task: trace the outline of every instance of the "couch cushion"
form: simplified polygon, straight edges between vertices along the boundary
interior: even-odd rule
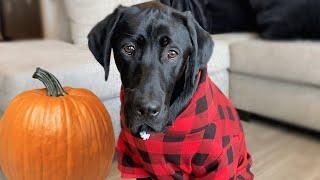
[[[32,79],[32,75],[36,68],[37,67],[41,67],[55,74],[64,86],[80,87],[89,89],[102,99],[106,99],[114,97],[118,95],[120,87],[120,80],[118,76],[118,72],[114,66],[111,67],[109,82],[104,82],[104,73],[103,69],[94,59],[88,50],[82,50],[78,49],[72,45],[67,43],[55,41],[22,41],[18,42],[0,43],[0,88],[0,111],[4,110],[10,100],[19,93],[28,89],[43,88],[43,85],[37,80]]]
[[[236,108],[262,115],[281,121],[316,130],[320,132],[320,116],[319,112],[320,102],[320,92],[319,88],[311,86],[304,86],[297,84],[284,82],[271,79],[266,79],[255,76],[249,76],[237,73],[230,73],[230,98],[236,107]]]
[[[104,81],[104,70],[95,60],[87,47],[80,48],[68,43],[57,41],[52,41],[48,40],[44,41],[39,40],[37,41],[25,41],[4,43],[0,43],[0,66],[0,112],[4,110],[11,99],[19,93],[28,89],[40,88],[44,87],[39,81],[30,78],[37,67],[41,67],[46,69],[55,74],[64,86],[80,87],[89,89],[95,93],[100,98],[104,100],[113,98],[118,96],[121,83],[118,71],[113,60],[111,60],[111,65],[109,78],[107,82]],[[216,35],[212,36],[215,42],[215,47],[213,55],[208,65],[208,70],[209,74],[214,74],[218,72],[224,72],[229,66],[229,47],[230,43],[249,39],[255,36],[251,34],[225,34],[221,35]],[[227,94],[228,90],[227,86],[222,90]]]
[[[214,50],[210,60],[208,64],[208,72],[210,73],[220,71],[229,68],[230,64],[230,44],[236,42],[243,41],[257,37],[256,36],[256,35],[252,33],[228,33],[224,34],[212,35],[212,38],[214,42]]]
[[[293,82],[313,85],[318,86],[320,85],[320,42],[300,41],[281,42],[257,40],[249,40],[247,41],[238,42],[231,45],[231,71],[257,76],[259,76]]]
[[[229,72],[226,70],[222,70],[224,71],[220,71],[209,74],[210,77],[216,86],[222,91],[225,96],[229,96]]]
[[[75,44],[80,45],[87,44],[87,40],[86,36],[93,27],[96,24],[108,15],[112,13],[115,8],[120,5],[126,6],[130,6],[136,4],[148,1],[149,0],[90,0],[64,0],[65,7],[60,7],[66,9],[71,29],[71,33],[72,39]]]

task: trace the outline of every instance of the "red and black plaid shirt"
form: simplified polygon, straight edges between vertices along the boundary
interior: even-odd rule
[[[122,130],[119,137],[117,151],[118,149],[118,167],[122,174],[122,178],[145,178],[149,177],[162,180],[179,179],[185,180],[190,179],[227,180],[231,179],[238,180],[249,180],[254,178],[250,170],[252,162],[250,156],[247,151],[242,127],[235,109],[231,103],[213,83],[205,72],[197,89],[189,104],[167,129],[166,133],[159,133],[151,134],[150,138],[145,141],[139,137],[132,135],[126,126],[123,113],[121,113],[121,122]],[[121,92],[121,100],[123,103],[124,94]]]

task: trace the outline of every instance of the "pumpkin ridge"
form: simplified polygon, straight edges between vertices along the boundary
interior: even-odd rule
[[[99,109],[99,111],[97,111],[100,117],[101,121],[97,121],[100,122],[104,128],[104,133],[103,133],[105,141],[103,141],[106,148],[109,145],[113,146],[115,145],[114,138],[114,133],[113,128],[106,128],[108,127],[107,121],[103,121],[105,120],[103,119],[110,118],[109,114],[105,112],[107,111],[102,103],[100,101],[97,103],[92,103],[96,107],[93,109]],[[111,138],[107,136],[110,131],[110,136],[112,136]],[[114,146],[113,149],[112,153],[114,156]],[[100,112],[103,111],[104,111],[104,113]],[[107,117],[103,116],[106,115]],[[112,127],[112,124],[110,124],[111,126]],[[95,98],[97,98],[96,96]],[[93,101],[92,99],[91,101]],[[109,167],[108,169],[110,169]],[[108,173],[107,171],[106,173]]]
[[[86,101],[85,97],[80,96],[75,98],[79,98],[79,102],[80,101],[82,106],[84,107],[86,116],[84,116],[83,117],[85,120],[87,115],[88,117],[89,115],[91,120],[90,122],[86,122],[90,124],[90,130],[89,134],[88,132],[86,133],[87,135],[86,141],[89,146],[86,150],[88,154],[92,154],[91,153],[90,149],[92,145],[92,141],[89,139],[92,138],[93,133],[92,128],[93,121],[96,119],[92,118],[91,111],[90,112],[90,107],[86,106],[85,101],[86,103]],[[91,159],[86,159],[88,163],[89,162],[90,164]],[[83,114],[82,110],[81,113],[82,114]]]
[[[80,102],[83,103],[80,101],[77,101],[79,103],[74,102],[77,100],[75,100],[73,96],[68,96],[68,99],[73,106],[75,108],[72,108],[76,111],[77,117],[78,126],[81,132],[81,134],[85,134],[83,126],[81,124],[81,118],[82,118],[86,117],[84,115],[80,109],[79,104]],[[81,169],[85,170],[85,162],[84,164],[85,159],[83,156],[81,159],[82,164],[81,162]],[[85,144],[83,138],[81,138],[81,147],[84,148],[85,146]],[[88,141],[87,139],[86,142]]]
[[[35,107],[37,102],[33,101],[32,102],[31,107],[29,107],[27,112],[26,113],[26,117],[27,115],[25,122],[23,123],[27,124],[26,130],[23,133],[23,146],[22,144],[23,150],[23,156],[22,154],[23,160],[23,171],[22,175],[23,177],[21,178],[26,179],[26,177],[25,177],[28,172],[26,168],[29,167],[26,165],[27,163],[26,157],[27,157],[26,153],[26,149],[27,145],[26,146],[27,139],[26,141],[27,137],[26,139],[27,135],[27,131],[28,132],[30,128],[29,127],[31,123],[30,124],[30,120],[33,114],[35,109],[34,107]]]
[[[44,157],[45,156],[44,151],[44,139],[45,139],[47,135],[46,133],[44,137],[43,135],[40,139],[40,145],[41,163],[40,167],[41,175],[41,180],[44,180],[45,174],[44,176],[45,171],[43,170],[45,170],[45,166]],[[47,110],[51,109],[48,107],[49,101],[45,101],[45,107],[47,108],[45,108],[43,113],[41,114],[43,115],[42,120],[42,124],[39,126],[42,126],[42,129],[45,129],[46,128],[47,118],[48,114],[51,114],[47,112],[49,111]]]
[[[89,115],[91,120],[92,118],[92,122],[90,124],[91,133],[93,133],[95,137],[98,141],[101,141],[101,137],[99,135],[100,132],[97,132],[97,128],[98,129],[96,124],[97,118],[92,115],[95,114],[92,109],[92,108],[89,107],[87,103],[84,103],[84,105],[86,108],[88,112],[88,117]],[[101,153],[101,149],[100,144],[97,144],[97,149],[99,155]],[[95,169],[97,170],[97,174],[101,174],[100,169]],[[99,164],[101,163],[101,158],[100,158],[96,160],[100,163]]]
[[[9,126],[6,129],[14,129],[18,126],[15,125],[17,124],[16,122],[22,119],[22,115],[16,112],[16,109],[11,109],[13,112],[8,113],[11,114],[17,115],[15,116],[20,118],[16,118],[9,123],[9,125],[11,124],[11,126]],[[10,158],[10,155],[12,152],[13,151],[8,148],[10,148],[12,149],[12,145],[13,147],[15,142],[9,141],[12,139],[8,138],[5,138],[6,142],[5,145],[7,145],[6,151],[7,150],[5,154],[7,155],[7,162],[9,162],[10,159],[12,160],[12,157]],[[7,166],[6,167],[10,175],[13,170],[14,172],[13,166],[12,166],[8,163]],[[18,109],[22,109],[24,105],[24,101],[20,102],[18,100],[16,107],[17,105]],[[3,115],[5,116],[9,115],[7,114]],[[8,122],[4,122],[7,124],[8,124]],[[14,178],[13,176],[12,178]],[[10,131],[9,132],[10,134]],[[11,167],[13,168],[10,168]],[[16,177],[16,174],[15,175]]]
[[[104,141],[103,145],[104,148],[108,149],[108,146],[112,146],[111,150],[112,156],[114,155],[114,151],[115,149],[114,144],[115,146],[114,137],[114,133],[113,128],[111,123],[110,121],[108,125],[108,121],[105,120],[111,117],[110,116],[102,103],[103,102],[98,101],[98,98],[95,96],[94,98],[90,100],[92,104],[94,104],[94,110],[97,110],[99,117],[97,120],[98,123],[102,124],[103,128],[103,137]],[[104,157],[103,162],[107,160]],[[109,167],[106,169],[110,169],[110,165]],[[96,102],[98,103],[94,103],[93,103],[93,101]],[[109,172],[105,172],[103,173],[107,173]],[[108,165],[107,163],[104,164]],[[90,101],[86,102],[89,103],[89,102]],[[108,135],[109,133],[109,137]]]
[[[5,148],[5,151],[1,153],[4,159],[3,161],[8,163],[4,164],[1,161],[2,167],[2,168],[7,170],[10,173],[8,174],[12,174],[12,169],[9,163],[10,162],[9,159],[10,159],[9,152],[10,154],[9,148],[12,146],[9,146],[10,138],[9,139],[10,131],[7,133],[9,129],[12,129],[12,127],[15,127],[14,124],[15,121],[17,121],[17,119],[15,119],[9,123],[7,121],[6,117],[12,115],[10,114],[18,115],[18,117],[22,115],[18,114],[17,114],[15,109],[12,109],[10,108],[7,113],[6,111],[4,115],[4,120],[1,125],[6,124],[6,128],[3,128],[5,133],[4,134],[8,135],[4,137],[0,136],[5,140],[1,140],[1,144],[4,143],[4,145],[8,148]],[[19,109],[23,106],[23,102],[18,102],[20,101],[13,103],[15,106],[20,107],[17,109]],[[7,176],[8,176],[6,173],[4,174]],[[14,112],[11,112],[12,111]]]
[[[104,105],[101,103],[97,104],[97,103],[93,105],[97,108],[94,109],[99,109],[105,111],[107,110],[104,109]],[[105,131],[109,131],[109,128],[108,130],[107,125],[105,121],[101,121],[101,122],[103,126]],[[104,119],[105,118],[102,112],[100,111],[98,111],[99,115],[101,118],[102,119]],[[106,135],[107,135],[107,133],[103,134],[105,135],[105,139],[108,139]],[[114,134],[114,132],[111,133]],[[109,118],[111,117],[106,117]],[[103,109],[102,107],[103,105]]]
[[[70,146],[70,134],[69,130],[70,126],[69,122],[70,118],[69,118],[70,116],[69,109],[67,105],[66,106],[65,98],[61,98],[61,99],[63,106],[62,108],[64,112],[64,117],[66,133],[66,151],[66,171],[65,175],[66,175],[65,179],[69,179],[70,167]]]
[[[59,124],[61,120],[59,121],[56,114],[55,114],[54,118],[55,122],[53,123],[55,127],[56,130],[55,135],[55,145],[54,143],[55,150],[55,154],[58,154],[59,152],[59,148],[58,150],[59,146],[58,144],[59,142],[59,134],[61,130],[60,131],[61,126],[60,128],[59,125],[57,124]],[[56,168],[59,169],[59,164],[56,164]],[[59,109],[59,114],[61,117],[61,109]],[[58,177],[60,176],[58,175],[57,175]]]

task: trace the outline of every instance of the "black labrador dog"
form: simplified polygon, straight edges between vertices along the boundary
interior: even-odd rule
[[[130,7],[124,7],[120,6],[110,15],[96,25],[91,31],[88,36],[89,42],[89,47],[95,57],[105,70],[105,78],[107,81],[109,69],[111,49],[113,49],[116,64],[121,76],[121,79],[125,94],[124,111],[126,119],[126,123],[133,133],[137,133],[143,131],[148,131],[161,132],[167,124],[171,123],[174,118],[180,113],[190,100],[197,86],[195,78],[200,69],[205,69],[213,50],[213,43],[209,33],[202,29],[189,12],[183,13],[156,2],[149,2]]]
[[[105,70],[105,78],[108,79],[111,49],[113,49],[116,64],[121,76],[122,85],[121,96],[122,105],[121,110],[121,122],[122,128],[117,147],[118,153],[118,167],[124,178],[141,178],[150,177],[154,179],[188,179],[196,177],[200,179],[249,179],[253,179],[250,169],[252,160],[247,152],[241,124],[234,108],[230,102],[211,81],[206,72],[206,67],[213,50],[213,42],[209,33],[202,29],[189,12],[181,12],[156,2],[149,2],[129,7],[119,7],[110,15],[96,25],[88,35],[90,49],[96,58]],[[181,118],[181,114],[185,115],[185,118]],[[151,131],[153,135],[145,133]]]

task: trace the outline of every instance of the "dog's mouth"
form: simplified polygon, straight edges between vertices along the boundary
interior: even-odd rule
[[[140,123],[129,126],[132,133],[133,134],[139,136],[141,132],[154,133],[158,133],[163,131],[165,127],[165,125],[159,124],[149,124],[145,122],[144,123]]]
[[[133,116],[126,118],[126,123],[132,134],[133,134],[139,137],[141,132],[152,133],[159,133],[164,131],[166,127],[167,123],[167,113],[165,112],[161,112],[163,113],[160,113],[158,118],[150,119],[140,119],[139,116]]]
[[[140,124],[142,125],[137,125],[133,126],[130,128],[133,134],[138,135],[139,135],[140,132],[150,132],[154,131],[154,129],[148,125],[146,124]]]
[[[155,130],[153,128],[147,125],[143,125],[139,127],[138,134],[142,135],[140,134],[143,133],[145,133],[143,132],[148,133],[153,132]]]

